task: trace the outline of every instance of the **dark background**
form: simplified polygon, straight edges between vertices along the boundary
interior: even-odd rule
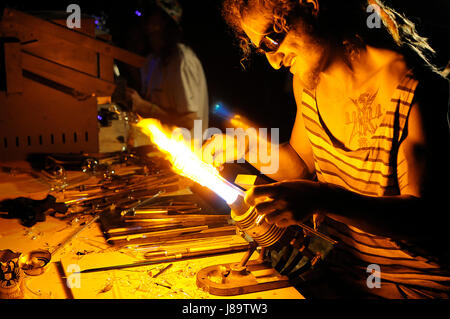
[[[290,73],[286,70],[273,70],[263,56],[253,56],[244,70],[240,64],[240,53],[233,36],[225,24],[220,13],[221,0],[179,0],[183,7],[183,17],[182,24],[186,41],[196,52],[203,64],[207,79],[210,98],[210,106],[220,103],[233,111],[248,117],[262,127],[280,127],[280,141],[288,140],[295,116],[295,103],[291,92]],[[447,44],[450,32],[450,0],[431,0],[419,2],[392,0],[387,2],[415,22],[420,33],[430,39],[430,43],[438,53],[434,62],[439,66],[444,67],[450,59],[450,51]],[[138,0],[108,1],[104,0],[94,1],[70,0],[72,1],[4,1],[1,5],[25,11],[65,11],[68,4],[73,3],[80,5],[82,14],[102,16],[107,20],[105,27],[111,30],[113,35],[120,30],[126,30],[127,25],[138,17],[133,13],[139,9]],[[210,124],[220,127],[220,120],[212,115]]]

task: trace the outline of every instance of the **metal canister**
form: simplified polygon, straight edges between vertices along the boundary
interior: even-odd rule
[[[20,261],[21,253],[16,253],[10,250],[0,250],[0,299],[22,299],[24,296],[24,273],[20,266]]]

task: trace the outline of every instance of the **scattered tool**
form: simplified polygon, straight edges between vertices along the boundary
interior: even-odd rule
[[[121,214],[123,216],[131,212],[132,214],[135,210],[135,209],[139,207],[149,203],[164,193],[164,191],[160,191],[151,197],[141,201],[142,200],[139,200],[133,205],[127,209],[122,211]]]
[[[23,265],[22,267],[27,274],[35,276],[44,273],[47,265],[50,263],[52,257],[54,257],[57,251],[58,251],[64,247],[83,231],[99,219],[100,215],[103,211],[101,211],[94,216],[91,220],[60,243],[54,248],[47,251],[45,250],[35,250],[30,252],[24,256],[23,261]]]
[[[86,269],[78,272],[74,272],[73,274],[77,274],[98,272],[123,269],[136,267],[140,267],[157,264],[174,262],[190,258],[204,256],[208,256],[220,253],[226,253],[242,251],[247,250],[249,246],[248,242],[243,244],[234,246],[232,248],[228,247],[222,247],[206,250],[202,250],[190,252],[185,253],[171,256],[163,257],[153,258],[149,260],[143,261],[127,264],[116,265],[104,267]]]
[[[45,221],[46,217],[45,213],[50,210],[56,213],[66,214],[68,207],[65,203],[57,203],[56,198],[51,195],[47,195],[46,199],[40,200],[35,200],[25,197],[21,197],[14,199],[8,199],[0,202],[0,211],[8,213],[6,218],[19,218],[23,226],[28,227],[32,227],[38,222]]]
[[[157,273],[152,277],[155,278],[157,277],[168,269],[172,267],[174,265],[171,263],[169,264],[165,267],[162,269]]]

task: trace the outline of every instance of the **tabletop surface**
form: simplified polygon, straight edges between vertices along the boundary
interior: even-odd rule
[[[167,266],[168,262],[146,266],[78,274],[76,272],[85,269],[133,263],[141,260],[133,250],[117,250],[106,242],[98,223],[93,223],[66,245],[54,254],[44,273],[38,276],[24,276],[24,299],[31,299],[176,299],[203,299],[226,298],[253,299],[305,299],[295,288],[290,287],[227,297],[215,296],[198,288],[196,284],[196,275],[202,269],[209,266],[239,262],[245,252],[232,253],[177,261],[172,262],[169,268],[154,279],[154,275]],[[47,215],[45,222],[39,222],[32,227],[24,227],[19,220],[0,218],[0,250],[7,249],[25,254],[36,249],[52,250],[60,243],[89,222],[92,216],[84,215],[71,219],[63,220]],[[16,198],[22,196],[35,199],[44,199],[48,193],[48,187],[29,175],[20,173],[13,174],[0,172],[0,200]],[[26,163],[6,163],[10,166],[26,167]],[[258,258],[258,253],[254,253],[252,259]]]

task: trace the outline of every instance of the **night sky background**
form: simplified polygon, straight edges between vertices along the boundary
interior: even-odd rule
[[[273,70],[263,56],[253,56],[244,70],[240,64],[240,52],[231,33],[222,19],[220,11],[221,0],[180,0],[184,11],[182,25],[186,41],[195,51],[203,64],[208,84],[211,108],[219,102],[233,111],[246,116],[262,127],[280,127],[280,141],[289,140],[289,134],[293,124],[296,110],[290,82],[291,76],[287,70]],[[450,59],[449,41],[450,27],[450,1],[446,0],[408,1],[392,0],[385,1],[414,21],[420,33],[430,39],[430,43],[438,52],[435,63],[440,66],[445,66]],[[80,4],[82,14],[106,17],[106,27],[112,30],[125,30],[128,23],[137,17],[134,12],[139,9],[138,0],[114,1],[90,1],[73,0],[69,1],[0,1],[0,7],[5,6],[24,11],[65,11],[69,3]],[[220,127],[220,120],[211,114],[211,124]]]

